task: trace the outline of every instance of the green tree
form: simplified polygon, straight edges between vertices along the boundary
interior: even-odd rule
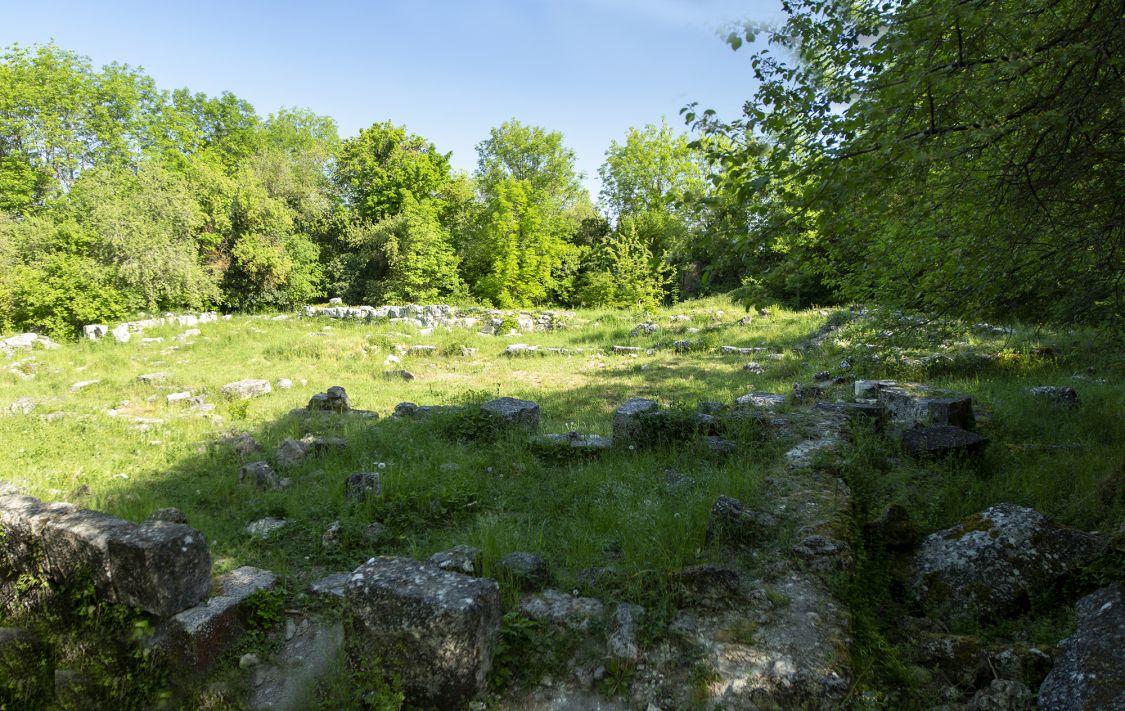
[[[573,223],[561,219],[536,199],[532,186],[527,181],[509,178],[495,185],[494,194],[483,207],[483,219],[467,257],[477,295],[503,308],[534,305],[548,302],[561,291],[569,291],[569,266],[581,255],[579,249],[568,240]]]
[[[1125,244],[1125,204],[1119,199],[1125,179],[1125,118],[1122,75],[1125,40],[1119,6],[1099,0],[1032,0],[975,4],[944,0],[921,4],[800,0],[787,5],[788,21],[768,37],[781,50],[764,49],[751,56],[751,67],[761,86],[739,119],[728,123],[689,107],[685,114],[704,131],[729,140],[715,155],[730,188],[761,208],[747,239],[767,249],[777,234],[796,233],[821,256],[818,273],[844,296],[969,318],[1018,316],[1038,321],[1087,320],[1121,322]],[[733,47],[754,38],[755,27],[730,36]]]
[[[149,119],[160,109],[162,98],[151,79],[126,65],[111,64],[95,72],[88,59],[52,44],[29,46],[13,45],[0,52],[0,209],[23,212],[41,207],[49,197],[64,193],[77,181],[82,171],[97,164],[125,164],[131,162],[148,140]]]
[[[677,134],[666,123],[659,126],[649,124],[642,129],[630,128],[623,144],[613,141],[598,172],[602,182],[601,201],[609,213],[615,217],[649,211],[661,211],[680,214],[689,212],[695,204],[707,191],[707,172],[702,153],[692,146],[687,135]]]
[[[181,308],[197,309],[214,305],[219,299],[217,284],[201,263],[197,234],[202,224],[203,215],[187,181],[180,175],[153,161],[144,161],[136,172],[122,168],[94,168],[83,175],[57,210],[61,217],[68,215],[90,232],[92,239],[86,253],[110,273],[121,292],[126,295],[131,308],[153,311]]]
[[[475,227],[466,230],[457,242],[464,259],[465,273],[477,296],[501,306],[521,306],[569,300],[583,250],[574,242],[592,209],[576,169],[574,152],[564,146],[562,133],[527,126],[513,120],[491,130],[489,138],[477,145],[478,167],[474,176],[480,200]]]
[[[349,205],[358,219],[370,222],[377,222],[400,212],[408,194],[419,201],[437,197],[450,181],[449,154],[439,153],[432,143],[419,136],[407,133],[405,126],[394,126],[390,121],[374,124],[342,144],[336,166],[336,178]]]
[[[418,202],[408,194],[400,213],[377,225],[377,240],[380,244],[385,270],[373,300],[384,303],[433,303],[446,300],[463,298],[468,293],[458,273],[459,259],[452,246],[449,235],[440,224],[436,208],[430,203]]]
[[[563,134],[535,126],[527,126],[514,119],[490,130],[490,136],[477,145],[478,159],[476,177],[480,191],[487,198],[495,197],[502,184],[509,184],[512,180],[525,182],[529,192],[537,201],[559,211],[570,205],[584,193],[581,183],[581,176],[576,169],[576,157],[574,151],[565,146]]]
[[[588,262],[579,281],[577,301],[585,306],[595,306],[642,309],[655,308],[663,302],[672,279],[672,269],[668,264],[654,259],[646,243],[640,236],[633,218],[627,215],[619,223],[617,230],[600,241],[590,254]]]

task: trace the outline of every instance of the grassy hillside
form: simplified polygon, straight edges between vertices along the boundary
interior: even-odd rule
[[[910,462],[885,440],[858,440],[840,472],[857,493],[857,520],[875,516],[886,503],[904,503],[927,533],[1001,500],[1028,505],[1073,526],[1112,532],[1125,521],[1125,400],[1120,353],[1099,346],[1098,335],[854,320],[810,344],[826,322],[843,323],[846,312],[779,310],[741,322],[747,312],[723,298],[646,314],[580,310],[560,331],[493,336],[438,327],[430,336],[401,325],[300,318],[237,317],[200,326],[200,335],[180,340],[178,326],[145,331],[162,342],[78,342],[50,351],[17,352],[0,373],[0,407],[30,397],[32,412],[0,416],[5,480],[44,500],[67,500],[138,522],[160,507],[178,507],[207,538],[219,573],[247,564],[274,570],[284,579],[288,605],[314,605],[304,592],[308,582],[330,572],[352,569],[375,553],[424,557],[462,542],[482,549],[485,576],[509,551],[532,551],[550,561],[560,590],[581,587],[583,569],[611,566],[616,596],[652,607],[660,605],[650,574],[715,560],[720,551],[702,545],[709,509],[719,494],[759,504],[760,484],[768,476],[783,476],[782,446],[765,431],[746,430],[737,456],[723,457],[698,444],[617,450],[583,460],[537,456],[520,437],[483,438],[456,419],[437,417],[425,422],[388,418],[396,403],[459,404],[506,395],[534,400],[542,406],[543,431],[608,434],[613,410],[629,397],[650,397],[668,405],[727,404],[749,391],[791,392],[795,382],[811,382],[815,373],[918,380],[971,394],[980,409],[979,430],[993,441],[981,463]],[[262,491],[237,479],[243,461],[270,460],[281,441],[307,434],[344,437],[346,451],[312,458],[280,475],[292,478],[288,488]],[[331,416],[307,419],[289,413],[332,385],[345,386],[353,407],[377,411],[379,420]],[[359,504],[344,501],[344,478],[360,470],[382,474],[383,497]],[[1082,401],[1075,409],[1062,410],[1022,392],[1027,385],[1073,385]],[[219,392],[224,384],[244,378],[269,379],[275,392],[249,401],[229,399]],[[265,541],[246,534],[245,525],[266,516],[288,519],[289,526]],[[502,354],[510,342],[565,348],[570,352],[512,357]],[[242,458],[225,439],[240,433],[252,434],[264,450]],[[186,391],[216,405],[210,412],[165,400],[168,394]],[[390,538],[375,546],[363,534],[374,520],[388,526]],[[321,536],[334,520],[342,524],[338,546],[324,547]],[[752,355],[722,354],[722,345],[765,348]],[[401,346],[436,345],[433,355],[403,354]],[[660,328],[653,334],[631,336],[635,325],[650,320]],[[639,354],[612,354],[611,345],[641,346]],[[145,384],[138,375],[170,372],[164,381]],[[517,591],[502,578],[502,589],[510,605]],[[763,366],[762,375],[743,368],[751,360]],[[677,340],[691,341],[688,351],[672,347]],[[276,388],[282,378],[294,381],[291,389]],[[73,391],[79,381],[98,381]]]

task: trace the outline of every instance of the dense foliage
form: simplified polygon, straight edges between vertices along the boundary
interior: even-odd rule
[[[184,90],[164,91],[139,69],[116,64],[97,69],[82,57],[52,44],[9,48],[0,55],[0,328],[29,328],[69,336],[82,324],[166,310],[213,308],[249,311],[290,308],[320,298],[339,296],[352,303],[471,300],[504,307],[583,303],[640,307],[655,305],[674,297],[670,275],[678,269],[700,274],[705,259],[689,247],[703,228],[695,200],[707,192],[702,154],[665,126],[631,132],[624,147],[614,144],[602,175],[609,187],[603,197],[613,225],[592,202],[561,133],[511,120],[494,129],[478,146],[478,167],[472,175],[453,172],[448,154],[404,127],[380,121],[341,142],[333,120],[304,110],[282,110],[265,118],[232,93],[213,97]]]
[[[795,0],[786,4],[787,22],[764,32],[770,43],[750,57],[758,90],[733,121],[691,106],[683,111],[695,137],[661,124],[631,129],[605,153],[598,204],[593,203],[562,133],[512,120],[493,129],[477,146],[477,168],[471,175],[452,171],[449,154],[404,127],[380,121],[341,142],[331,118],[286,108],[264,118],[239,97],[162,90],[138,68],[115,64],[96,69],[87,59],[51,44],[0,50],[0,329],[20,327],[69,336],[82,324],[174,309],[279,310],[336,295],[350,302],[468,301],[510,308],[554,304],[645,308],[705,292],[733,288],[748,302],[800,305],[855,300],[966,318],[1018,317],[1037,322],[1076,320],[1120,325],[1125,242],[1122,14],[1117,4],[1096,0],[1007,2]],[[760,28],[746,26],[727,37],[735,49],[756,39]]]
[[[1120,4],[1101,0],[929,0],[925,2],[794,0],[787,4],[787,23],[766,33],[771,46],[753,55],[750,63],[760,88],[734,122],[691,108],[684,113],[703,131],[710,154],[722,165],[721,186],[752,207],[754,229],[743,235],[742,248],[764,254],[764,265],[810,278],[843,297],[965,317],[1022,317],[1034,321],[1121,322],[1125,257],[1125,80],[1125,19]],[[747,26],[727,38],[735,49],[755,39],[758,28]]]

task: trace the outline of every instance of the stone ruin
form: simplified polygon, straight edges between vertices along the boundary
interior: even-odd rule
[[[447,305],[423,305],[345,306],[341,304],[326,307],[306,306],[302,313],[309,317],[326,317],[334,319],[373,321],[385,321],[395,324],[412,325],[421,328],[431,328],[437,326],[471,328],[477,328],[486,333],[499,333],[506,323],[512,325],[521,332],[552,330],[562,327],[563,323],[574,316],[573,312],[549,311],[525,312],[475,308],[469,309],[460,309]]]
[[[90,324],[83,326],[83,337],[88,340],[95,341],[110,335],[118,342],[123,343],[129,342],[132,336],[142,332],[146,329],[169,324],[184,326],[193,326],[218,320],[221,316],[215,312],[203,312],[198,314],[188,314],[178,315],[167,313],[160,317],[151,318],[121,323],[112,328],[105,324]],[[220,318],[230,319],[229,315]]]
[[[531,552],[514,551],[496,563],[496,570],[518,585],[520,614],[582,637],[597,653],[572,660],[551,685],[518,692],[527,696],[504,700],[520,707],[625,709],[626,704],[593,693],[609,662],[634,670],[625,703],[638,708],[683,708],[700,699],[720,708],[834,708],[847,700],[853,673],[840,651],[850,643],[849,612],[828,581],[852,575],[851,491],[823,462],[840,451],[852,422],[870,425],[909,446],[911,433],[944,427],[975,435],[972,402],[963,396],[887,381],[856,381],[850,401],[830,400],[832,387],[815,387],[812,407],[802,407],[802,397],[755,392],[730,406],[707,402],[691,412],[664,408],[654,400],[635,398],[622,403],[612,416],[612,437],[578,433],[540,434],[540,407],[532,401],[504,397],[472,407],[397,405],[395,419],[483,415],[541,451],[591,454],[689,440],[727,457],[740,449],[737,428],[750,424],[786,442],[786,475],[766,479],[763,511],[721,494],[715,501],[699,544],[724,551],[725,565],[696,565],[667,573],[679,601],[669,628],[677,644],[688,644],[710,672],[702,691],[675,664],[675,648],[646,649],[637,639],[644,608],[554,589],[549,564]],[[311,592],[342,600],[341,622],[331,625],[295,625],[276,666],[258,668],[252,708],[284,708],[294,685],[314,684],[342,650],[353,657],[378,656],[399,675],[409,703],[460,708],[484,692],[503,616],[497,582],[481,574],[480,551],[463,545],[422,560],[380,556],[312,583]],[[87,572],[103,600],[141,608],[159,621],[149,645],[191,679],[200,679],[243,632],[245,607],[254,594],[277,584],[273,573],[247,566],[211,582],[211,557],[202,536],[171,509],[137,526],[101,513],[15,494],[0,497],[0,521],[6,546],[0,551],[0,579],[26,573],[62,583]],[[904,511],[893,507],[862,532],[912,560],[911,595],[939,621],[963,614],[1002,614],[1035,589],[1052,584],[1107,550],[1104,538],[1055,524],[1031,509],[1001,503],[953,527],[919,540]],[[1079,628],[1038,693],[1040,709],[1065,709],[1073,699],[1124,699],[1123,669],[1105,665],[1125,640],[1125,608],[1119,586],[1105,589],[1078,602]],[[943,669],[950,655],[986,661],[997,677],[974,692],[974,708],[1021,708],[997,703],[1029,703],[1033,693],[1020,670],[1042,662],[1043,652],[1004,647],[960,653],[956,636],[926,632],[917,650],[919,664]],[[10,649],[50,659],[50,645],[22,630],[0,629],[0,665],[10,664]],[[301,413],[345,415],[354,412],[342,386],[316,395]],[[309,437],[281,444],[276,461],[300,450],[300,457],[344,448],[342,439]],[[381,497],[384,488],[378,472],[358,472],[342,483],[351,498]],[[265,461],[251,463],[242,478],[273,487],[272,468]],[[748,549],[774,562],[761,570],[738,562]],[[918,456],[953,454],[944,440]],[[613,572],[594,568],[579,575],[591,581]],[[668,471],[667,486],[680,486],[687,476]]]

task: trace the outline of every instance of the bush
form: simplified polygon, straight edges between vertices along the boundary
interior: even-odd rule
[[[22,326],[57,337],[72,337],[82,325],[102,321],[123,320],[130,311],[128,298],[112,282],[104,267],[92,259],[74,254],[57,253],[44,256],[35,266],[19,266],[12,275],[13,320]]]

